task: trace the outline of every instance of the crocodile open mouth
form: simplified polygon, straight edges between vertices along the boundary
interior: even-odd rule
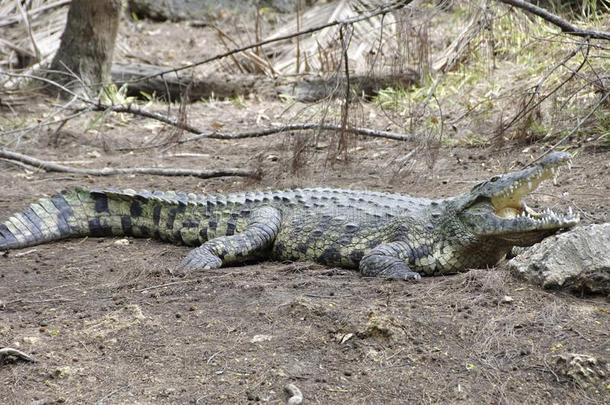
[[[574,213],[571,206],[565,213],[556,212],[547,207],[543,212],[538,212],[528,206],[523,200],[525,196],[536,190],[541,183],[551,178],[556,185],[561,168],[565,166],[571,170],[571,155],[564,153],[553,153],[536,165],[513,174],[509,184],[496,194],[491,197],[491,202],[495,210],[495,215],[500,218],[518,224],[522,229],[532,227],[539,229],[546,229],[568,227],[572,226],[579,222],[579,215]]]

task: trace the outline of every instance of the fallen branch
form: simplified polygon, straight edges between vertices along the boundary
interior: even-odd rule
[[[219,139],[230,140],[262,137],[283,132],[311,130],[326,131],[343,131],[354,134],[379,138],[391,139],[397,141],[413,141],[417,139],[414,135],[357,127],[343,127],[339,125],[310,123],[285,125],[280,127],[230,134],[214,131],[205,131],[172,117],[143,109],[132,104],[122,105],[107,105],[79,96],[63,86],[44,78],[28,75],[9,74],[13,76],[20,76],[43,81],[56,86],[71,94],[77,99],[88,105],[90,107],[77,110],[75,116],[90,109],[96,111],[111,111],[119,113],[127,113],[153,119],[197,135],[190,138],[180,140],[175,143],[180,145],[184,143],[196,141],[203,139]],[[177,169],[142,168],[122,169],[112,169],[108,168],[100,170],[71,168],[66,166],[54,165],[63,169],[59,170],[52,169],[47,171],[58,171],[69,173],[88,174],[94,176],[108,176],[118,174],[133,173],[154,174],[162,176],[194,176],[205,178],[228,176],[257,176],[252,172],[244,171],[239,174],[224,174],[228,173],[238,173],[239,169],[228,169],[224,171],[213,172]],[[170,145],[167,143],[154,145],[138,149],[150,149]],[[179,170],[179,174],[160,173],[164,171]],[[38,166],[41,160],[31,166]],[[120,148],[119,150],[134,149],[132,148]],[[0,157],[13,158],[4,156],[0,153]],[[43,162],[43,163],[53,165],[53,163]],[[16,153],[14,152],[3,151],[7,153]],[[34,158],[22,155],[30,159]],[[26,163],[18,159],[12,159]],[[125,170],[132,170],[126,173]]]
[[[119,88],[128,82],[127,95],[142,98],[142,92],[148,94],[156,94],[167,101],[177,101],[185,99],[191,102],[212,97],[223,99],[254,93],[258,94],[265,93],[273,94],[272,89],[275,85],[275,81],[268,76],[247,74],[241,75],[209,74],[201,77],[177,73],[160,77],[155,77],[141,81],[136,81],[144,77],[148,77],[169,68],[160,66],[138,63],[127,64],[115,63],[112,67],[111,72],[112,80]],[[184,94],[186,86],[190,86],[188,97]]]
[[[60,172],[94,176],[108,176],[126,174],[143,174],[163,176],[191,176],[206,179],[210,178],[231,176],[246,177],[257,177],[258,173],[250,170],[234,168],[211,170],[199,170],[175,168],[142,167],[128,168],[108,168],[98,169],[76,168],[42,160],[15,152],[9,151],[4,149],[0,149],[0,158],[6,159],[23,163],[48,172]]]
[[[103,111],[108,110],[119,113],[129,113],[135,115],[151,118],[186,131],[195,134],[196,136],[175,142],[175,144],[182,144],[203,139],[212,139],[231,140],[262,137],[274,134],[299,130],[344,131],[354,134],[359,135],[403,141],[412,141],[417,138],[413,135],[372,129],[359,127],[344,127],[340,125],[307,123],[301,124],[292,124],[279,127],[236,133],[225,133],[214,131],[204,131],[186,123],[180,122],[176,119],[157,113],[141,109],[132,105],[108,105],[98,104],[93,108],[98,111]],[[166,146],[169,144],[165,143],[148,147],[146,148],[152,148]]]
[[[414,135],[356,127],[350,127],[344,128],[339,125],[309,123],[286,125],[281,127],[231,134],[224,133],[213,131],[204,131],[191,125],[171,117],[166,116],[162,114],[145,110],[132,104],[124,105],[108,105],[91,100],[78,95],[63,86],[45,78],[29,75],[8,74],[19,78],[19,76],[42,81],[58,87],[72,95],[77,99],[88,105],[91,110],[98,111],[111,111],[119,113],[128,113],[156,120],[197,135],[183,140],[179,140],[176,144],[181,144],[202,139],[214,139],[231,140],[261,137],[283,132],[302,130],[339,131],[343,131],[359,135],[403,141],[412,141],[417,139]],[[168,145],[168,143],[146,147],[139,149],[149,149]],[[88,109],[86,108],[75,111],[79,113]],[[87,170],[85,169],[75,169],[78,170]],[[127,170],[125,169],[115,169],[118,170]]]
[[[169,117],[165,115],[143,109],[132,104],[124,105],[108,105],[100,103],[91,103],[92,110],[97,111],[110,111],[118,113],[127,113],[153,119],[194,134],[203,134],[203,131],[184,122],[182,122],[175,118]]]
[[[554,14],[542,8],[523,0],[498,0],[501,2],[527,11],[560,28],[562,32],[570,35],[595,39],[599,39],[610,40],[610,32],[582,29]]]
[[[212,139],[219,139],[230,140],[251,138],[262,137],[278,133],[302,130],[339,131],[343,130],[350,133],[365,136],[383,138],[401,141],[412,141],[416,139],[415,135],[404,134],[359,127],[344,127],[340,125],[326,124],[305,123],[303,124],[291,124],[278,127],[230,134],[217,132],[202,133],[196,136],[178,141],[177,143],[181,144],[207,138]]]

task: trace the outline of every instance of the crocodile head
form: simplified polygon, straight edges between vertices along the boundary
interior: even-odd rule
[[[524,202],[523,198],[536,189],[545,180],[552,179],[556,183],[561,167],[566,166],[570,169],[571,163],[571,155],[563,152],[555,152],[548,155],[537,163],[521,170],[494,177],[473,187],[471,191],[457,198],[457,214],[464,226],[478,238],[484,238],[502,241],[509,245],[528,246],[537,242],[563,228],[569,228],[579,223],[579,216],[574,214],[571,207],[566,213],[559,213],[547,208],[540,212],[535,211]]]

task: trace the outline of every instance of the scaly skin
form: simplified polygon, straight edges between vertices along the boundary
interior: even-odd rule
[[[513,246],[528,246],[561,229],[573,226],[580,220],[570,212],[564,216],[548,211],[539,215],[521,202],[521,197],[534,190],[540,182],[557,174],[559,166],[570,163],[570,154],[553,153],[534,166],[493,178],[476,186],[470,191],[453,198],[432,200],[387,193],[317,188],[229,194],[225,196],[204,196],[184,193],[102,189],[86,190],[77,188],[40,200],[0,225],[0,250],[21,248],[63,238],[85,236],[121,236],[150,237],[164,241],[196,247],[185,258],[181,267],[187,270],[215,268],[255,259],[310,260],[331,266],[359,269],[363,275],[402,279],[417,279],[422,275],[445,274],[494,265],[506,255]]]

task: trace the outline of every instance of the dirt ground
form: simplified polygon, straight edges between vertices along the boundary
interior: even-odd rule
[[[283,386],[291,381],[302,390],[308,403],[602,403],[610,398],[604,387],[586,390],[554,372],[554,355],[575,351],[608,360],[610,331],[609,301],[602,297],[575,297],[566,293],[544,291],[514,279],[502,268],[472,271],[460,275],[427,279],[415,284],[363,278],[354,272],[301,263],[264,263],[192,274],[178,279],[169,273],[188,249],[147,240],[129,240],[129,245],[117,244],[116,240],[91,238],[54,243],[11,253],[0,259],[0,345],[19,348],[37,357],[37,364],[11,363],[0,366],[0,403],[106,402],[233,403],[284,401]],[[292,146],[290,134],[239,142],[209,141],[160,152],[143,151],[129,154],[107,151],[145,134],[144,121],[136,119],[127,125],[110,130],[104,135],[85,135],[85,141],[70,131],[62,133],[57,147],[48,147],[45,133],[21,148],[32,155],[45,148],[45,158],[89,167],[162,165],[184,167],[260,167],[264,177],[259,181],[231,178],[211,180],[143,176],[98,178],[31,172],[2,161],[0,217],[5,217],[42,195],[76,185],[189,190],[202,193],[273,187],[323,185],[393,191],[422,196],[447,196],[465,190],[487,176],[519,166],[539,150],[506,149],[499,153],[484,149],[439,149],[432,171],[425,155],[413,157],[414,164],[396,175],[396,165],[388,164],[409,151],[410,146],[379,140],[359,140],[351,147],[348,164],[325,165],[326,149],[314,150],[297,176],[290,173]],[[578,149],[573,170],[562,175],[559,185],[545,184],[530,200],[537,206],[577,206],[587,223],[610,220],[610,152]],[[226,101],[215,108],[195,105],[191,113],[195,122],[218,121],[237,127],[255,126],[257,102],[241,110]],[[279,110],[280,105],[265,104],[266,111]]]
[[[39,360],[35,363],[9,362],[0,365],[0,404],[35,403],[285,403],[284,385],[291,382],[302,390],[306,403],[460,403],[595,404],[610,403],[610,386],[584,388],[555,371],[555,356],[564,353],[582,353],[610,362],[610,302],[607,297],[576,296],[563,292],[544,291],[513,278],[502,266],[408,283],[361,277],[355,272],[304,263],[263,263],[191,274],[181,279],[170,274],[188,249],[152,241],[129,239],[128,245],[113,239],[86,238],[38,246],[0,256],[0,345],[22,349]],[[52,131],[30,134],[11,148],[43,158],[83,167],[167,166],[212,168],[249,167],[262,170],[262,180],[228,178],[208,180],[146,176],[124,176],[100,178],[44,173],[0,161],[0,219],[42,196],[77,185],[190,191],[200,193],[316,185],[388,191],[428,197],[442,197],[461,192],[494,173],[518,168],[543,151],[543,146],[507,146],[491,149],[424,149],[404,160],[414,145],[371,139],[351,140],[348,161],[328,164],[329,138],[321,137],[317,146],[305,148],[305,165],[291,173],[296,138],[289,134],[234,142],[209,140],[166,150],[115,151],[151,142],[160,128],[141,118],[116,119],[91,132],[81,133],[90,117],[71,122],[55,137]],[[559,185],[545,184],[529,199],[533,206],[576,207],[586,224],[610,221],[610,151],[571,144],[576,157],[572,171],[562,174]],[[228,131],[262,126],[281,120],[286,105],[276,101],[246,100],[244,105],[228,102],[199,103],[190,107],[190,123],[205,128],[219,126]],[[25,120],[37,118],[45,108],[34,103],[16,110]],[[380,122],[366,114],[369,126],[381,128]]]

